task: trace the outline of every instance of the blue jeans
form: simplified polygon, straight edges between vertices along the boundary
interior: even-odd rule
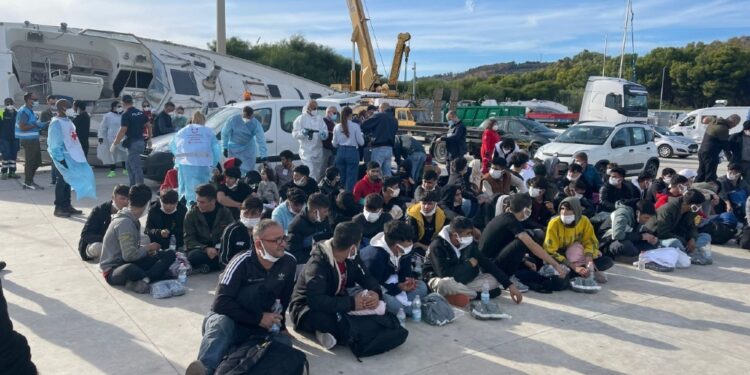
[[[204,320],[202,331],[203,336],[199,350],[198,359],[207,369],[206,375],[212,375],[226,354],[233,345],[240,345],[245,340],[251,336],[251,332],[248,328],[236,324],[232,319],[225,315],[215,313],[210,311]],[[272,336],[272,340],[287,345],[292,346],[291,339],[284,335],[278,334]]]
[[[426,160],[426,154],[417,152],[408,156],[408,159],[411,165],[411,176],[415,183],[419,184],[422,177],[424,164]]]
[[[132,142],[131,142],[128,148],[128,154],[126,164],[130,186],[144,182],[143,168],[142,166],[141,155],[145,149],[145,140],[137,140]]]
[[[356,147],[350,146],[340,146],[335,156],[335,166],[339,169],[341,180],[344,184],[346,191],[352,191],[357,180],[359,161],[359,153]]]
[[[394,315],[398,313],[399,309],[403,309],[407,316],[412,316],[412,310],[411,306],[406,306],[397,300],[395,296],[388,295],[383,289],[383,299],[386,305],[386,310],[394,314]],[[410,292],[406,293],[409,301],[413,301],[416,296],[419,296],[421,301],[427,296],[428,292],[428,288],[425,282],[421,280],[418,280],[416,289]]]
[[[16,164],[17,154],[19,150],[19,142],[17,139],[9,140],[4,139],[0,139],[0,151],[2,162],[2,173],[6,173],[10,172],[15,173],[16,169]]]
[[[372,149],[371,160],[380,163],[382,173],[385,178],[392,175],[391,169],[391,165],[393,156],[393,150],[391,146],[380,146]]]
[[[661,247],[673,247],[681,250],[686,253],[686,247],[679,239],[673,238],[668,239],[660,240],[659,243]],[[699,233],[695,241],[697,249],[701,249],[705,247],[711,243],[711,236],[706,233]]]

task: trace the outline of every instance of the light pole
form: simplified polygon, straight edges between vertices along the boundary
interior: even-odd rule
[[[226,54],[226,38],[225,15],[225,0],[217,0],[217,35],[216,52],[220,54]]]
[[[659,110],[663,109],[662,108],[663,95],[664,91],[665,74],[666,70],[666,66],[664,66],[662,70],[662,75],[661,86],[660,95]]]

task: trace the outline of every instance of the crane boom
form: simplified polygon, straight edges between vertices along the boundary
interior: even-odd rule
[[[405,44],[411,39],[411,35],[408,33],[399,33],[395,50],[389,78],[388,83],[389,87],[395,89],[397,84],[401,66],[404,53],[408,56],[409,52],[409,48]]]
[[[372,91],[379,82],[379,77],[377,71],[377,65],[371,42],[367,24],[367,20],[361,0],[347,0],[347,4],[353,28],[351,41],[357,45],[358,50],[361,62],[361,67],[359,87],[362,90]],[[357,86],[356,82],[352,82],[351,86],[352,90],[356,90]]]

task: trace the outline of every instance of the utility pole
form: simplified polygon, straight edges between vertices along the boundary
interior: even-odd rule
[[[412,100],[415,101],[416,101],[416,85],[417,81],[416,70],[416,63],[413,63],[413,69],[412,67],[413,73],[413,79],[412,96]]]
[[[605,41],[603,58],[602,69],[602,74],[600,74],[604,77],[605,75],[606,61],[607,55],[608,39],[608,35],[609,34],[605,33]]]
[[[664,91],[665,74],[666,70],[666,66],[664,66],[662,70],[662,74],[661,87],[660,93],[659,110],[663,109],[662,108],[663,95]]]
[[[624,26],[623,38],[622,42],[620,63],[619,67],[618,78],[622,78],[622,74],[624,59],[625,48],[627,39],[627,35],[629,19],[631,11],[631,7],[632,5],[631,0],[628,1],[626,8]]]
[[[226,37],[225,14],[225,0],[217,0],[217,35],[216,52],[220,54],[226,54]]]

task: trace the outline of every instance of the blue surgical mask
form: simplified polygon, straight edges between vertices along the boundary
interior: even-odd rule
[[[331,116],[331,120],[335,122],[338,122],[339,120],[339,116],[338,114],[334,114]]]

